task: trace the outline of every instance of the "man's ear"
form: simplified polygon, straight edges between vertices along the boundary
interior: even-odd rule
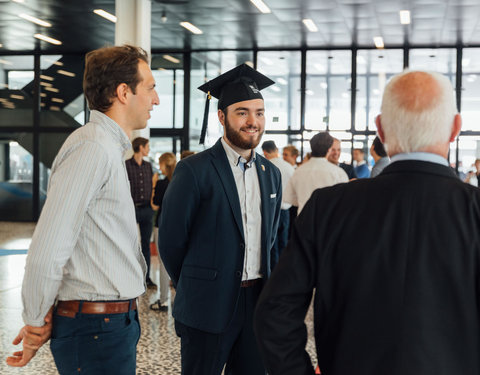
[[[384,134],[381,122],[381,116],[380,114],[376,117],[375,121],[377,129],[377,132],[380,139],[383,144],[384,142]]]
[[[118,85],[116,89],[116,95],[118,100],[123,104],[125,104],[127,100],[127,97],[130,92],[130,89],[126,83],[122,83]]]
[[[450,137],[449,142],[453,142],[459,134],[461,130],[462,120],[461,115],[457,113],[454,118],[453,126],[452,127],[452,131]]]
[[[219,121],[222,125],[223,126],[225,126],[225,113],[223,111],[219,109],[217,112],[218,117]]]

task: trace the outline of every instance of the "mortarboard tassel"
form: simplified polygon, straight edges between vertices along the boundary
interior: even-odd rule
[[[211,98],[210,91],[208,91],[206,101],[204,114],[199,144],[201,145],[204,144],[208,122],[209,106]]]

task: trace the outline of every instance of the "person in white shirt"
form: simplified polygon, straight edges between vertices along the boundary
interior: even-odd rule
[[[286,202],[282,202],[280,216],[279,225],[274,245],[271,252],[271,269],[273,270],[274,267],[278,262],[281,252],[288,242],[288,238],[290,219],[289,209],[292,205]],[[282,191],[284,192],[289,181],[295,171],[292,165],[279,156],[279,151],[274,141],[269,140],[262,143],[262,148],[265,158],[271,162],[280,170],[282,183]]]
[[[325,187],[334,185],[339,183],[348,182],[348,177],[344,170],[337,166],[329,162],[326,158],[328,152],[333,143],[333,137],[327,132],[321,132],[313,136],[310,141],[312,156],[308,162],[298,167],[289,182],[285,191],[283,201],[298,207],[298,213],[299,215],[303,207],[310,197],[314,190]]]
[[[51,349],[59,374],[85,373],[90,374],[134,375],[136,370],[136,346],[141,333],[135,299],[145,292],[146,263],[141,251],[135,217],[135,211],[124,161],[125,153],[131,149],[130,137],[132,130],[145,128],[153,106],[160,104],[155,88],[155,82],[148,64],[148,54],[141,48],[126,45],[98,49],[87,54],[83,86],[90,110],[90,121],[69,136],[60,150],[53,164],[48,190],[47,199],[36,227],[28,253],[22,290],[24,326],[14,341],[16,345],[23,341],[23,350],[6,359],[9,365],[19,367],[26,365],[51,335]]]

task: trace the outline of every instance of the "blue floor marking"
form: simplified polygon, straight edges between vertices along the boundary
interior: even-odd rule
[[[10,249],[0,249],[0,256],[9,255],[26,254],[27,254],[28,250],[26,249],[16,250]]]

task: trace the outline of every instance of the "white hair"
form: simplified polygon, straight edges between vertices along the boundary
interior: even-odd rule
[[[452,86],[448,78],[438,73],[432,72],[406,71],[393,77],[387,85],[384,92],[381,109],[381,122],[384,135],[384,144],[389,154],[398,153],[416,152],[421,151],[430,146],[448,142],[451,134],[454,118],[457,113]],[[412,86],[412,93],[399,90],[395,90],[395,84],[400,78],[413,73],[426,73],[438,84],[438,90],[431,90],[420,84],[421,80],[415,83],[418,87]],[[432,98],[427,108],[406,108],[405,101],[405,94],[414,96],[406,100],[412,103],[425,101],[419,96],[434,91],[436,97]]]

